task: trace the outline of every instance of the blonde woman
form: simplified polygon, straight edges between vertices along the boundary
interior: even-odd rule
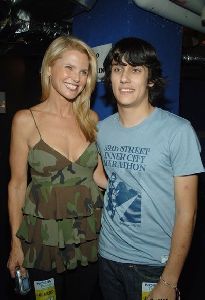
[[[9,185],[9,213],[11,229],[11,250],[8,265],[12,278],[15,276],[16,267],[19,267],[22,274],[29,273],[31,284],[30,299],[47,299],[48,295],[53,299],[90,299],[97,281],[97,240],[99,229],[100,208],[102,207],[102,196],[97,186],[93,180],[93,175],[98,179],[102,166],[98,165],[98,155],[95,142],[96,132],[97,114],[90,109],[90,97],[96,83],[96,58],[92,50],[83,41],[67,35],[56,39],[50,44],[44,56],[41,69],[42,99],[41,103],[27,110],[18,111],[13,118],[10,154],[11,178]],[[27,187],[27,165],[30,165],[31,181]],[[102,187],[106,184],[102,177]]]

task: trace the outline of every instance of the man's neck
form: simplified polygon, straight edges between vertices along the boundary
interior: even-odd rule
[[[145,120],[154,110],[155,108],[149,103],[147,103],[147,105],[140,107],[135,108],[131,107],[126,107],[118,106],[118,110],[119,116],[121,122],[124,127],[131,127],[139,124]]]

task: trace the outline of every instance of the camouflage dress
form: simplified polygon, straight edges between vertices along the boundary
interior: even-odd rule
[[[85,266],[90,262],[95,262],[97,259],[97,240],[100,227],[100,215],[102,204],[102,196],[92,177],[94,169],[97,164],[97,149],[95,143],[91,143],[79,158],[75,162],[71,162],[64,156],[43,141],[40,134],[40,140],[29,152],[28,160],[31,170],[31,181],[27,189],[25,203],[23,210],[23,221],[16,235],[22,240],[22,246],[25,258],[23,265],[27,268],[32,268],[49,271],[55,268],[59,274],[67,269],[72,269],[76,268],[78,264]]]

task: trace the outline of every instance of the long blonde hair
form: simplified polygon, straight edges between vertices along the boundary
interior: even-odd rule
[[[50,91],[49,67],[58,59],[60,58],[64,51],[69,50],[77,50],[87,55],[88,56],[89,64],[87,82],[84,89],[78,96],[73,103],[73,110],[75,114],[80,128],[88,141],[93,142],[96,136],[96,122],[91,117],[90,102],[90,98],[93,91],[95,87],[96,81],[97,66],[96,65],[96,56],[93,50],[85,43],[77,38],[69,36],[62,36],[57,38],[51,43],[46,52],[43,59],[41,69],[41,77],[42,93],[41,100],[44,101],[49,97]]]

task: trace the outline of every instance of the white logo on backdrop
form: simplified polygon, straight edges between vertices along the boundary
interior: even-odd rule
[[[96,53],[97,61],[97,69],[98,67],[97,74],[97,80],[98,82],[102,81],[104,74],[103,61],[104,63],[105,58],[107,55],[112,46],[112,44],[110,43],[108,44],[106,44],[95,47],[93,47],[94,52]]]

